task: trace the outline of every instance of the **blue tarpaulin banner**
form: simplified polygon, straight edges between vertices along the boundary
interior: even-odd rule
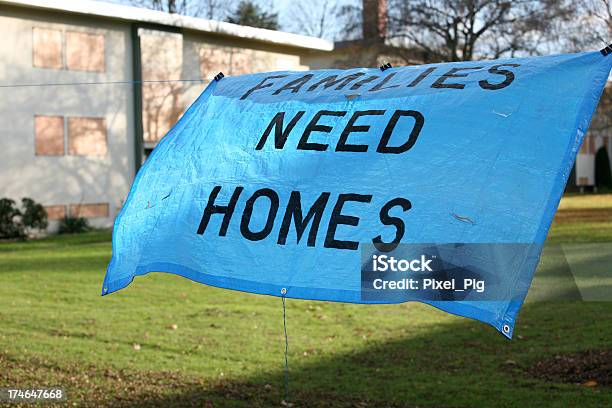
[[[419,300],[446,311],[489,323],[509,338],[537,266],[542,247],[578,151],[610,71],[612,58],[592,52],[544,57],[449,63],[393,68],[264,73],[229,77],[211,83],[158,145],[139,172],[113,229],[113,256],[103,284],[103,295],[125,288],[136,276],[155,271],[174,273],[208,285],[255,293],[293,298],[362,303],[390,303]],[[483,296],[485,285],[495,288],[493,295]]]

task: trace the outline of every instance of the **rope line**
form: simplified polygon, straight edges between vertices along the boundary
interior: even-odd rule
[[[1,84],[0,88],[46,87],[57,86],[70,86],[93,85],[110,85],[123,84],[127,85],[151,83],[165,83],[188,82],[195,82],[204,83],[210,81],[207,79],[175,79],[173,80],[152,80],[130,81],[106,81],[84,82],[68,82],[64,83],[60,82],[56,83],[37,83],[29,84],[25,83],[17,84]]]
[[[288,359],[288,338],[287,334],[286,313],[286,298],[284,293],[282,296],[283,318],[283,322],[285,342],[285,366],[284,370],[285,380],[284,389],[285,393],[285,397],[284,401],[287,406],[289,406],[289,382]]]

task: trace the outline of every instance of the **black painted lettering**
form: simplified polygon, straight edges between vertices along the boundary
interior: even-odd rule
[[[256,147],[256,150],[261,150],[265,144],[269,135],[274,127],[275,132],[274,139],[274,144],[276,149],[283,149],[289,134],[306,111],[298,111],[296,114],[287,125],[287,127],[283,130],[283,124],[285,112],[278,112],[271,121],[261,137]]]
[[[425,70],[416,78],[409,84],[408,83],[407,87],[414,87],[418,85],[420,83],[433,72],[436,70],[436,67],[430,67]]]
[[[465,89],[465,83],[446,83],[445,80],[453,78],[463,78],[468,76],[468,73],[459,73],[462,71],[483,69],[479,66],[477,67],[465,67],[453,68],[448,71],[442,75],[432,84],[431,88],[442,88]]]
[[[245,207],[242,217],[240,227],[240,231],[245,238],[252,241],[258,241],[267,237],[273,229],[274,222],[279,206],[279,198],[277,193],[273,189],[265,188],[256,191],[247,201]],[[251,231],[249,224],[251,219],[255,203],[260,197],[264,197],[268,198],[270,202],[270,206],[265,226],[263,227],[261,231],[255,232]]]
[[[501,75],[505,77],[504,81],[499,83],[493,84],[485,80],[479,81],[479,85],[486,90],[498,90],[506,87],[512,83],[515,78],[515,74],[511,71],[499,68],[504,66],[511,67],[519,67],[520,64],[509,63],[507,64],[502,64],[493,66],[487,71],[492,74]]]
[[[325,151],[329,144],[325,144],[310,142],[307,141],[312,132],[320,132],[327,133],[331,132],[332,128],[331,126],[317,124],[322,116],[327,116],[342,117],[346,115],[346,111],[331,111],[323,110],[316,113],[313,118],[306,127],[297,147],[298,150],[304,150]]]
[[[222,186],[215,186],[211,192],[196,234],[203,235],[213,214],[223,214],[223,219],[218,236],[225,236],[239,197],[244,188],[240,186],[236,187],[227,206],[217,205],[216,206],[215,201]]]
[[[332,75],[324,78],[318,82],[309,87],[306,91],[313,91],[322,85],[326,89],[337,85],[335,90],[341,90],[351,82],[365,74],[361,72],[356,73],[347,75],[346,77],[342,77],[338,78],[338,75]]]
[[[365,132],[369,131],[370,127],[369,125],[355,125],[355,123],[360,117],[365,116],[383,115],[386,111],[382,110],[367,110],[365,111],[356,111],[349,120],[340,137],[335,150],[337,152],[366,152],[368,149],[368,145],[356,144],[348,144],[347,141],[350,133]]]
[[[370,89],[369,88],[369,92],[372,92],[387,89],[395,88],[401,86],[398,84],[388,86],[384,86],[397,74],[394,72],[388,75],[380,82]]]
[[[274,76],[270,76],[266,77],[259,83],[254,87],[250,89],[243,95],[242,95],[240,99],[243,100],[245,99],[252,94],[256,90],[268,88],[274,85],[273,83],[266,83],[268,80],[273,79],[286,77],[288,75],[272,75]]]
[[[357,82],[351,86],[350,90],[356,90],[363,86],[371,82],[380,78],[379,76],[369,76],[360,81]]]
[[[400,154],[410,149],[416,142],[424,123],[424,117],[420,112],[412,110],[396,110],[392,116],[383,133],[383,135],[377,148],[377,152],[382,153]],[[404,144],[395,147],[387,146],[397,123],[401,117],[412,117],[415,122],[408,138]]]
[[[318,230],[323,214],[331,193],[327,192],[323,192],[317,199],[310,208],[305,218],[302,217],[301,197],[299,191],[292,191],[281,226],[279,233],[278,244],[283,245],[286,243],[292,220],[294,224],[297,238],[296,243],[299,243],[308,224],[312,221],[307,241],[307,246],[311,247],[315,246]]]
[[[382,242],[382,238],[381,234],[371,240],[378,250],[384,252],[388,252],[394,250],[398,245],[405,233],[405,226],[404,222],[401,218],[390,216],[389,213],[392,208],[397,206],[401,207],[404,212],[406,212],[412,208],[412,204],[409,200],[402,198],[395,198],[386,203],[380,210],[380,220],[383,225],[394,226],[396,230],[394,239],[388,243]]]
[[[313,74],[308,74],[289,82],[281,87],[274,92],[273,95],[277,95],[284,91],[291,91],[291,93],[297,93],[301,88],[305,84],[315,75]]]
[[[335,236],[338,225],[358,226],[359,222],[359,217],[351,216],[342,214],[342,210],[345,203],[350,201],[364,203],[368,203],[372,200],[372,195],[365,195],[350,193],[346,194],[340,194],[332,212],[328,228],[324,245],[325,248],[356,250],[358,247],[359,243],[355,241],[339,240],[335,238]]]

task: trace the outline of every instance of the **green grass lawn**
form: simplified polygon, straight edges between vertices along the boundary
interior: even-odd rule
[[[24,243],[0,243],[0,387],[64,386],[70,406],[145,406],[260,407],[279,406],[283,396],[284,344],[281,299],[207,287],[173,275],[155,274],[137,278],[128,289],[100,298],[100,287],[111,253],[110,232],[95,232],[77,236],[65,236]],[[568,381],[538,375],[534,365],[590,350],[609,350],[612,342],[612,303],[577,301],[579,295],[606,296],[597,288],[611,287],[610,272],[600,265],[612,260],[612,248],[600,242],[612,242],[612,196],[564,198],[549,237],[551,245],[545,254],[530,299],[521,312],[512,342],[486,325],[447,314],[420,303],[372,306],[289,300],[287,312],[290,343],[290,400],[300,407],[595,407],[612,406],[612,387],[592,381]],[[564,269],[578,270],[587,251],[602,255],[599,264],[585,268],[596,272],[578,277]],[[567,260],[555,261],[554,250],[565,247]]]

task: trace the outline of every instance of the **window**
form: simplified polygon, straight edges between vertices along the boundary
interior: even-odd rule
[[[43,68],[61,69],[63,66],[63,61],[62,32],[58,30],[33,27],[33,63],[34,67]]]
[[[182,82],[151,82],[142,84],[142,91],[143,137],[146,142],[157,142],[165,135],[181,116],[185,108],[185,102],[183,98],[184,89]],[[151,30],[143,30],[140,35],[142,55],[142,79],[146,81],[154,81],[177,78],[181,78],[183,58],[183,38],[181,34],[173,33],[156,32]]]
[[[106,155],[108,150],[107,143],[107,135],[106,122],[104,118],[90,117],[67,117],[68,143],[68,154],[72,155],[93,156],[102,156]],[[64,122],[64,118],[60,116],[50,116],[36,115],[34,119],[35,147],[35,152],[37,156],[61,156],[65,154]]]
[[[201,78],[212,79],[217,73],[222,72],[231,75],[238,75],[253,72],[253,67],[250,65],[254,57],[253,54],[247,54],[247,51],[243,50],[224,47],[222,48],[216,48],[202,47],[199,51],[200,73]]]
[[[584,154],[595,154],[596,152],[595,146],[596,144],[595,136],[590,134],[589,134],[584,137],[579,153]]]
[[[41,68],[64,69],[93,72],[105,72],[105,38],[103,34],[98,34],[75,31],[68,31],[64,33],[62,30],[37,27],[33,27],[33,66]],[[64,45],[65,47],[65,59],[64,56]]]
[[[51,220],[57,220],[64,219],[66,216],[66,206],[64,205],[52,205],[50,206],[46,206],[44,207],[47,213],[48,219]]]
[[[74,70],[100,72],[104,72],[105,68],[105,46],[104,35],[100,34],[93,34],[81,32],[66,32],[66,65],[69,70]]]
[[[109,216],[109,203],[97,203],[95,204],[70,204],[70,214],[72,217],[95,218],[99,217],[103,218]]]
[[[80,117],[68,117],[68,124],[69,148],[69,154],[74,155],[101,156],[106,155],[107,151],[107,137],[106,122],[104,118]]]
[[[64,155],[64,119],[60,116],[35,116],[35,151],[36,155],[45,156],[59,156]]]

